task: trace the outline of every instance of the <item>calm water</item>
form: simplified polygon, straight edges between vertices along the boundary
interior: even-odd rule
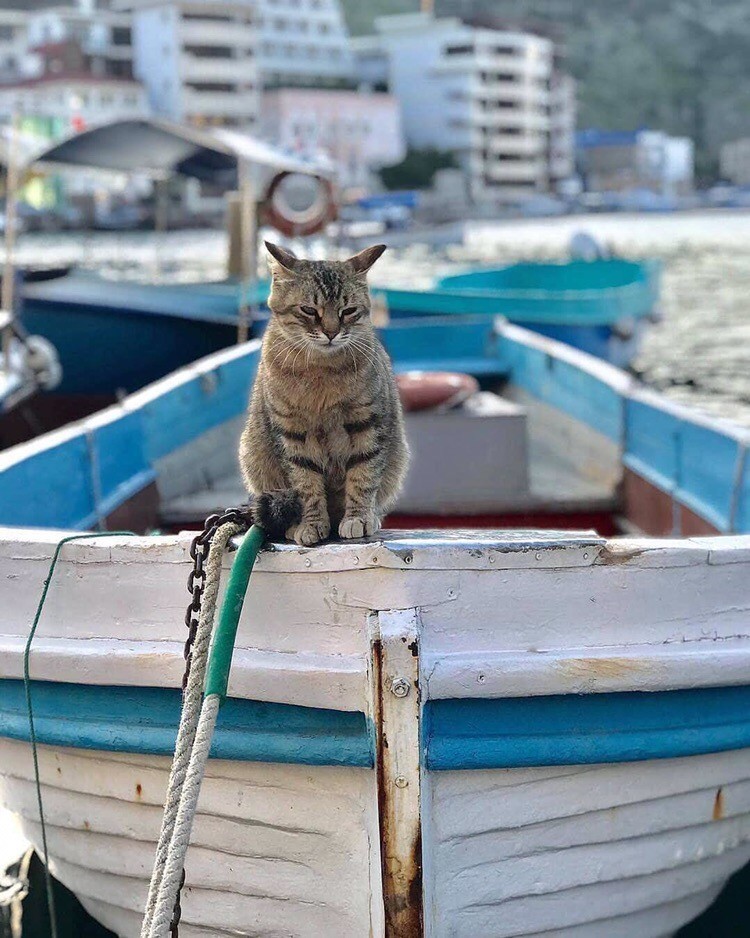
[[[572,233],[585,229],[626,257],[660,257],[664,262],[662,323],[650,329],[636,365],[644,380],[678,400],[750,426],[750,213],[707,212],[666,216],[638,215],[595,216],[497,223],[483,222],[467,224],[465,244],[434,249],[423,243],[386,253],[373,272],[375,283],[426,287],[436,275],[479,263],[499,264],[524,259],[564,257]],[[172,232],[158,241],[149,233],[73,235],[24,235],[19,246],[20,262],[50,265],[75,262],[117,277],[161,277],[180,280],[215,279],[223,275],[226,252],[224,234],[213,231]],[[326,247],[320,243],[307,247],[319,257]]]

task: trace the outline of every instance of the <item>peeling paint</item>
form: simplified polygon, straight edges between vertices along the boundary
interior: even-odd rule
[[[594,562],[596,565],[613,566],[622,564],[626,564],[646,552],[646,548],[627,548],[621,547],[611,541],[603,546]]]
[[[590,677],[613,678],[625,675],[650,670],[653,664],[636,658],[620,657],[587,657],[560,660],[555,663],[557,669],[572,677]]]

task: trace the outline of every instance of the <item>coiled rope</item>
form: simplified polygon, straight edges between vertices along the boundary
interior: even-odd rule
[[[165,938],[169,930],[177,895],[179,890],[202,781],[220,706],[226,695],[236,632],[252,568],[265,537],[263,530],[255,524],[242,542],[233,564],[213,644],[209,653],[224,551],[230,539],[243,529],[238,523],[227,523],[218,528],[211,543],[206,569],[206,584],[187,686],[184,695],[180,723],[165,804],[165,808],[140,938]]]

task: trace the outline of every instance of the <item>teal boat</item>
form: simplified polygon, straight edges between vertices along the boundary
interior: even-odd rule
[[[392,317],[432,315],[502,315],[510,321],[594,355],[620,367],[628,367],[636,353],[644,326],[657,316],[661,265],[658,261],[632,261],[617,258],[549,263],[526,262],[500,268],[475,269],[442,278],[430,290],[374,289]]]

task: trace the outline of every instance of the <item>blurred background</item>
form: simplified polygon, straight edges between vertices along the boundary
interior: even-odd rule
[[[649,330],[634,366],[643,378],[677,398],[746,424],[750,422],[750,375],[745,297],[750,281],[747,210],[750,205],[750,12],[742,0],[600,0],[369,0],[69,0],[4,0],[0,5],[0,120],[7,159],[11,124],[17,121],[19,150],[24,157],[100,124],[132,118],[166,119],[200,131],[230,131],[251,135],[312,163],[328,162],[335,179],[338,220],[324,235],[296,243],[298,249],[320,257],[336,243],[386,239],[392,249],[375,271],[376,283],[427,287],[437,275],[468,265],[562,256],[581,228],[619,256],[663,258],[662,324]],[[48,267],[75,264],[121,278],[219,279],[226,272],[225,189],[212,180],[166,179],[161,203],[151,175],[80,172],[26,173],[15,220],[18,264]]]

